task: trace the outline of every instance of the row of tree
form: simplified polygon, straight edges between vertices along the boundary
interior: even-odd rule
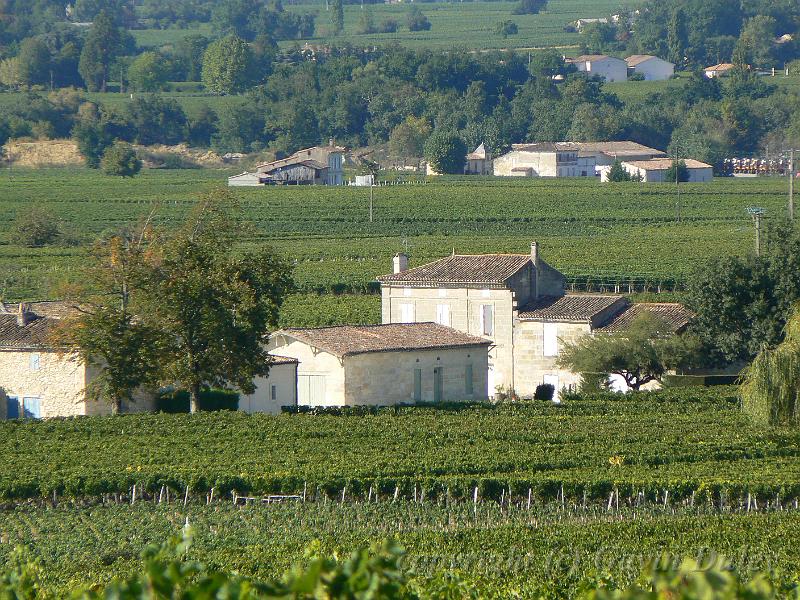
[[[243,227],[235,199],[222,190],[202,196],[185,222],[174,228],[157,225],[158,213],[154,210],[142,224],[104,237],[94,245],[82,282],[62,290],[80,311],[80,317],[62,322],[54,341],[100,371],[87,390],[89,397],[112,403],[115,411],[133,400],[138,388],[170,386],[190,392],[192,413],[197,410],[200,393],[206,387],[231,387],[251,394],[255,377],[268,373],[269,359],[263,345],[267,333],[278,321],[278,311],[292,284],[290,267],[268,250],[250,251],[234,250],[236,237]]]

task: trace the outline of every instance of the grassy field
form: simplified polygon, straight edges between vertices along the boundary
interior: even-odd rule
[[[681,186],[680,201],[673,184],[602,184],[593,180],[438,179],[428,184],[384,186],[375,191],[375,222],[368,221],[368,190],[356,188],[290,187],[236,190],[253,230],[242,237],[243,245],[269,244],[295,262],[295,279],[303,292],[360,293],[374,291],[374,278],[390,269],[392,254],[407,249],[413,266],[452,253],[525,252],[532,238],[540,241],[546,259],[569,276],[576,289],[601,289],[600,285],[648,285],[651,291],[671,289],[709,257],[750,253],[754,242],[753,227],[745,208],[755,203],[766,208],[770,219],[784,214],[785,181],[778,179],[719,179],[710,184]],[[111,179],[98,172],[84,169],[13,170],[0,171],[0,293],[7,299],[50,297],[59,283],[78,276],[85,249],[102,231],[132,223],[158,205],[159,220],[166,223],[180,219],[200,192],[224,183],[227,172],[214,170],[148,171],[131,180]],[[39,205],[56,214],[71,244],[26,249],[13,243],[12,226],[15,216],[27,206]],[[348,307],[346,298],[331,298],[333,313],[369,321],[377,317],[376,300],[359,301],[358,308]],[[302,304],[294,313],[302,319]]]
[[[550,0],[547,10],[537,15],[511,15],[515,2],[506,1],[428,2],[419,5],[432,24],[430,31],[410,32],[404,22],[409,9],[405,4],[378,4],[370,6],[376,25],[387,18],[397,19],[401,28],[395,33],[363,35],[356,33],[363,9],[358,5],[345,5],[345,32],[337,37],[332,37],[329,14],[323,1],[306,4],[286,5],[287,10],[317,15],[315,37],[298,42],[350,44],[355,46],[380,45],[396,42],[414,48],[447,48],[455,46],[474,49],[535,48],[547,46],[569,46],[579,44],[579,34],[564,32],[564,26],[578,19],[607,16],[620,10],[622,6],[630,8],[642,4],[642,0],[627,1],[617,0]],[[137,30],[132,32],[140,46],[151,48],[173,43],[190,33],[198,32],[207,35],[214,35],[206,25],[198,29]],[[518,26],[519,34],[505,38],[494,32],[497,22],[512,19]],[[299,41],[282,41],[281,47],[290,47]]]
[[[263,578],[277,575],[302,558],[305,547],[315,543],[324,552],[345,552],[391,536],[406,548],[410,564],[421,576],[441,567],[461,572],[482,597],[571,597],[588,582],[601,578],[621,584],[634,579],[645,561],[668,553],[679,556],[726,555],[746,577],[750,569],[764,569],[786,584],[797,579],[799,522],[795,503],[800,491],[800,438],[795,430],[754,427],[740,413],[731,387],[713,390],[681,389],[629,395],[570,398],[561,406],[543,402],[508,405],[385,409],[363,416],[205,414],[193,415],[153,415],[0,423],[0,569],[17,544],[39,559],[47,588],[58,593],[132,573],[138,567],[138,554],[147,544],[164,542],[187,522],[196,530],[190,557],[217,568]],[[233,507],[231,490],[241,492],[305,493],[306,502]],[[133,507],[129,504],[132,484],[139,490]],[[207,494],[214,485],[216,500],[209,504]],[[609,457],[622,457],[621,465],[610,464]]]

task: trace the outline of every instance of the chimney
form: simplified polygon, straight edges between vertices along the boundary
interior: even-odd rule
[[[24,303],[20,302],[18,306],[17,320],[17,324],[19,327],[23,327],[34,320],[35,316],[29,309],[28,305]]]
[[[534,266],[537,267],[539,266],[539,260],[538,243],[534,240],[531,244],[531,260]]]
[[[399,253],[394,256],[393,261],[393,273],[398,274],[408,270],[408,256],[404,253]]]
[[[335,140],[332,136],[330,139],[329,137],[329,145],[330,147],[334,147],[335,145]]]

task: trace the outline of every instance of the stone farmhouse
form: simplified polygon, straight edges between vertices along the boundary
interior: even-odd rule
[[[672,166],[674,160],[667,158],[639,161],[621,161],[622,167],[632,175],[641,177],[643,182],[670,182],[666,180],[666,173]],[[706,183],[713,181],[713,166],[706,163],[692,159],[685,159],[689,183]],[[601,175],[602,181],[607,182],[610,167],[604,167]]]
[[[589,76],[597,76],[607,82],[611,82],[626,81],[628,74],[628,66],[624,60],[618,58],[600,54],[601,55],[583,55],[573,58],[566,59],[565,63],[574,65],[579,72],[584,72]]]
[[[488,349],[491,343],[487,338],[466,334],[446,326],[433,323],[345,326],[309,329],[286,329],[275,332],[270,338],[269,350],[298,360],[297,383],[298,406],[338,406],[411,404],[415,402],[481,400],[487,400]]]
[[[269,372],[266,377],[258,377],[254,382],[257,388],[253,394],[240,394],[238,409],[249,414],[259,413],[278,414],[284,406],[297,406],[297,385],[298,359],[276,355],[271,355]]]
[[[538,246],[534,241],[529,254],[453,255],[409,270],[407,257],[401,253],[395,257],[393,273],[379,277],[382,296],[382,323],[389,324],[433,321],[468,334],[490,340],[488,383],[490,394],[500,390],[513,390],[522,397],[532,397],[540,384],[552,384],[556,390],[577,386],[580,375],[557,367],[556,362],[562,345],[594,332],[613,331],[622,327],[641,311],[652,311],[666,320],[677,333],[689,323],[690,313],[679,304],[633,304],[622,295],[565,293],[565,276],[541,259]]]
[[[74,356],[66,355],[50,341],[51,334],[59,321],[74,314],[74,308],[65,302],[38,302],[27,304],[0,304],[0,418],[42,418],[58,416],[103,415],[112,413],[109,404],[86,400],[84,390],[97,374],[97,369],[83,364]],[[123,412],[146,412],[154,408],[152,395],[143,392],[136,395],[135,402],[123,406]]]
[[[594,177],[600,175],[604,167],[611,166],[615,160],[648,160],[667,156],[662,151],[629,141],[615,141],[611,142],[550,142],[519,144],[514,144],[511,151],[493,160],[494,176],[553,177]]]
[[[486,149],[483,143],[465,156],[464,171],[464,175],[491,175],[493,170],[492,167],[492,154]],[[425,162],[425,174],[429,176],[442,175],[433,169],[430,164]]]
[[[675,64],[655,56],[649,55],[632,55],[625,59],[630,75],[635,74],[641,74],[646,81],[657,81],[670,79],[674,74]]]
[[[704,69],[704,73],[707,78],[711,79],[719,77],[727,76],[734,67],[734,65],[730,63],[721,63],[715,65],[709,66]]]
[[[305,184],[324,185],[343,185],[343,167],[345,148],[337,145],[331,139],[327,146],[318,146],[301,150],[285,158],[257,165],[255,174],[246,172],[229,178],[227,184],[231,187],[270,185],[301,185]]]

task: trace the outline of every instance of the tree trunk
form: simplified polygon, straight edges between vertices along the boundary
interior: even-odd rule
[[[114,398],[111,403],[111,409],[112,415],[116,415],[120,414],[122,402],[119,398]]]
[[[190,413],[195,414],[193,413],[199,412],[199,407],[200,385],[198,384],[192,384],[190,392]]]

